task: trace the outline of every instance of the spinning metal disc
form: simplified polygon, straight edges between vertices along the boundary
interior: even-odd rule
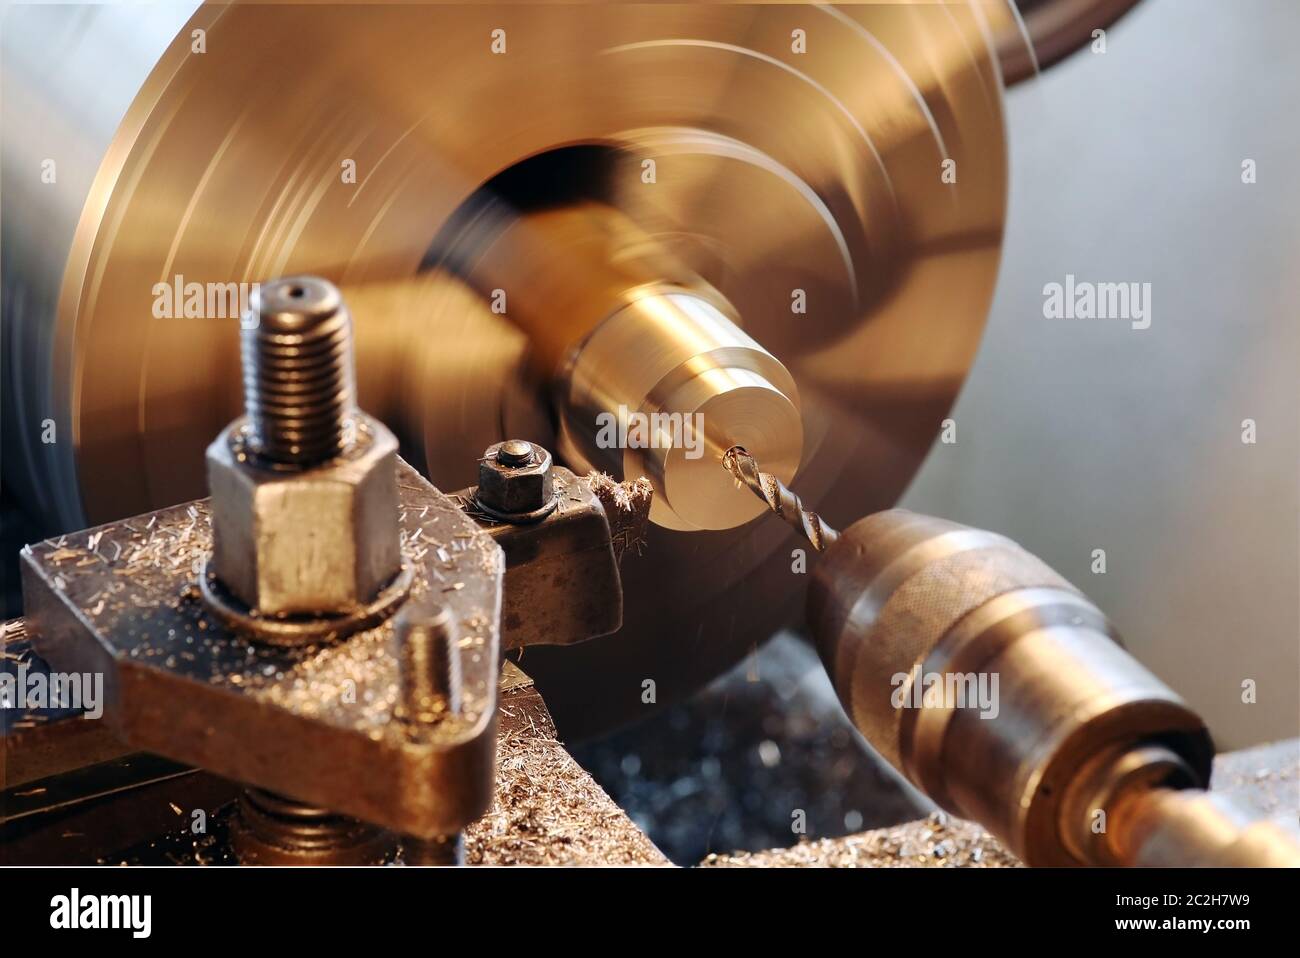
[[[529,371],[529,339],[449,268],[429,268],[425,254],[448,220],[484,184],[532,157],[579,146],[600,151],[603,175],[579,183],[584,194],[612,206],[733,304],[744,331],[785,364],[797,384],[803,421],[803,457],[793,486],[834,524],[894,504],[925,455],[972,361],[992,294],[1004,215],[1006,167],[999,70],[988,47],[1006,15],[1000,3],[850,6],[635,5],[204,6],[162,47],[175,22],[124,35],[93,28],[120,11],[97,10],[76,43],[118,82],[157,61],[101,152],[94,130],[111,127],[112,102],[77,134],[25,101],[6,108],[6,139],[23,122],[26,153],[37,157],[60,135],[94,182],[52,195],[29,185],[15,201],[6,153],[5,254],[23,227],[28,250],[5,264],[5,320],[21,369],[7,385],[6,438],[36,469],[6,476],[49,521],[70,528],[204,495],[203,447],[240,409],[236,321],[157,317],[155,283],[253,281],[290,273],[318,273],[341,285],[355,319],[361,406],[388,423],[441,489],[471,485],[482,449],[511,435],[554,444],[552,398]],[[527,650],[525,658],[567,734],[579,734],[643,712],[643,680],[654,679],[660,704],[689,692],[789,619],[803,591],[786,528],[761,520],[723,532],[654,531],[643,556],[625,561],[626,620],[622,633],[575,648]],[[41,449],[36,424],[48,413],[74,442]],[[6,59],[31,24],[12,14]],[[63,108],[95,111],[94,91]],[[71,78],[89,90],[92,78],[80,66]],[[47,64],[18,65],[35,78]],[[69,243],[69,210],[80,213]]]

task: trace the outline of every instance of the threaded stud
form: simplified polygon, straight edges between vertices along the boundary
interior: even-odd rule
[[[304,467],[321,464],[338,456],[350,441],[352,418],[355,412],[355,378],[350,315],[336,286],[317,277],[300,276],[280,279],[261,285],[252,306],[258,322],[245,324],[241,340],[245,409],[251,428],[249,442],[252,453],[276,464]]]
[[[400,695],[396,716],[409,723],[428,724],[436,722],[459,711],[461,676],[460,663],[452,617],[448,609],[436,604],[410,603],[398,616],[395,627],[396,647],[400,677]]]

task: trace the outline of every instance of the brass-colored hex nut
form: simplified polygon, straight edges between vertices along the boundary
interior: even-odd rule
[[[508,440],[488,447],[479,466],[479,481],[476,496],[479,505],[490,512],[505,516],[531,514],[550,507],[554,500],[554,487],[551,473],[552,455],[542,446],[520,440]],[[517,453],[527,446],[529,451],[521,456]]]
[[[212,571],[228,591],[261,615],[332,614],[349,612],[370,602],[401,569],[396,469],[397,439],[381,424],[358,413],[357,441],[351,451],[321,466],[300,470],[277,469],[253,461],[241,447],[245,420],[237,420],[208,447],[207,460],[213,531]]]

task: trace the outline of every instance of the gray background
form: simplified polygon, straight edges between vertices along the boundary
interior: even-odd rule
[[[1081,53],[1009,93],[1011,202],[999,285],[980,355],[956,407],[957,444],[935,446],[903,505],[1007,533],[1037,553],[1091,595],[1114,618],[1130,649],[1205,715],[1223,748],[1300,734],[1300,309],[1300,71],[1294,45],[1300,30],[1300,4],[1287,0],[1146,0],[1108,33],[1106,54]],[[1121,320],[1050,320],[1043,318],[1043,286],[1071,272],[1080,280],[1152,283],[1152,328],[1138,332]],[[1090,573],[1092,549],[1106,549],[1108,573]],[[1257,161],[1258,183],[1241,184],[1242,159]],[[1241,443],[1241,421],[1258,422],[1257,445]],[[1258,682],[1258,703],[1241,703],[1242,680]]]

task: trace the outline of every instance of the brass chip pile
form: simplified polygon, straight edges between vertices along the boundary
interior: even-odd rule
[[[844,868],[953,867],[974,867],[993,868],[1020,867],[1021,863],[994,838],[977,824],[949,817],[942,812],[934,812],[926,819],[864,832],[839,838],[804,841],[790,848],[728,855],[711,855],[701,863],[701,867],[821,867]]]
[[[669,865],[667,859],[554,737],[553,725],[533,720],[528,727],[502,734],[498,741],[498,767],[493,804],[486,814],[466,830],[466,861],[474,865]]]

